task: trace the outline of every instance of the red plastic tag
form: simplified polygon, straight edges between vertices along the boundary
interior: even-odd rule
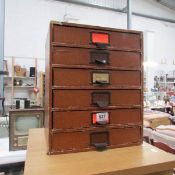
[[[109,35],[105,33],[92,33],[92,43],[98,43],[109,44]]]

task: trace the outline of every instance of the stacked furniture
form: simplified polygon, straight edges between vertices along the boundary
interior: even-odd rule
[[[152,138],[151,136],[153,144],[154,145],[159,148],[171,153],[175,154],[175,125],[161,125],[157,127],[156,128],[153,132],[152,130]]]
[[[169,114],[158,111],[146,110],[144,112],[144,120],[143,137],[146,142],[151,144],[165,151],[170,153],[175,154],[175,126],[173,123],[175,117]],[[175,173],[175,168],[174,171]]]
[[[143,123],[144,127],[150,128],[154,129],[160,125],[170,125],[172,121],[171,116],[170,114],[163,112],[153,110],[149,109],[144,109]]]
[[[45,107],[46,119],[45,123],[48,146],[48,154],[56,154],[73,152],[86,151],[97,149],[112,148],[142,144],[143,100],[142,75],[143,71],[142,66],[143,51],[142,40],[143,40],[141,32],[98,27],[58,22],[51,22],[46,48],[46,92]]]

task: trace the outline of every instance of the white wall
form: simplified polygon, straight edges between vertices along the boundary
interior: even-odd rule
[[[123,14],[107,10],[100,9],[71,4],[52,0],[6,0],[6,11],[5,34],[5,56],[26,57],[35,57],[44,59],[45,55],[45,45],[46,37],[50,20],[65,21],[86,24],[111,27],[118,28],[126,29],[126,14]],[[145,55],[148,60],[154,61],[160,64],[162,59],[167,60],[167,64],[172,64],[173,60],[175,60],[175,24],[163,22],[141,17],[133,16],[133,30],[140,30],[145,32],[143,33],[150,32],[154,33],[154,44],[152,47],[150,43],[145,44],[153,51]],[[141,13],[151,14],[152,15],[167,18],[175,19],[175,12],[170,10],[167,8],[157,4],[157,3],[150,0],[133,0],[133,11]],[[163,68],[165,67],[163,64]],[[174,65],[172,68],[174,69]]]
[[[6,0],[6,8],[5,41],[5,55],[8,56],[14,55],[12,56],[33,57],[39,57],[44,58],[45,46],[45,42],[49,24],[49,20],[54,20],[63,21],[66,14],[70,17],[75,18],[79,20],[72,20],[72,22],[92,24],[93,25],[109,26],[114,27],[120,27],[124,28],[123,22],[124,24],[126,20],[125,15],[118,15],[114,12],[109,11],[105,10],[98,10],[94,8],[79,6],[66,3],[52,1],[46,0],[31,0],[27,1],[21,0]]]
[[[22,0],[6,0],[6,13],[5,36],[5,55],[8,56],[37,57],[44,58],[44,51],[46,36],[50,20],[57,20],[62,21],[67,20],[71,22],[87,24],[120,28],[126,28],[126,15],[107,10],[98,9],[94,8],[81,6],[57,1],[49,0],[30,0],[26,1]],[[133,29],[142,30],[156,31],[156,54],[160,55],[164,57],[166,56],[171,57],[171,53],[174,49],[173,43],[175,35],[175,25],[149,19],[138,17],[133,17]],[[154,3],[155,2],[143,0],[135,0],[133,4],[133,10],[137,12],[146,12],[152,11],[158,16],[170,17],[175,19],[175,14],[167,10],[166,12],[164,8],[156,7]],[[170,52],[165,51],[168,49]],[[72,20],[68,18],[74,18]]]

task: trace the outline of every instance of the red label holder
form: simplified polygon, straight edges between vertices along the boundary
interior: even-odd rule
[[[109,40],[109,34],[108,33],[104,33],[92,32],[91,35],[91,42],[97,46],[97,47],[102,48],[107,47],[105,46],[109,45],[110,41]]]

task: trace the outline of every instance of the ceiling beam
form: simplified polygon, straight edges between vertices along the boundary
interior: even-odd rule
[[[81,2],[66,0],[56,0],[58,1],[70,3],[80,5],[92,7],[100,9],[109,10],[121,13],[126,13],[126,9],[125,8],[121,9],[117,9],[108,7],[101,6],[93,4],[90,4],[85,2]],[[142,13],[132,12],[132,15],[146,18],[151,19],[162,21],[164,22],[175,23],[175,20],[167,18],[166,18],[155,16],[144,14]]]
[[[173,0],[155,0],[162,5],[167,7],[168,8],[172,10],[175,10],[175,1]]]

